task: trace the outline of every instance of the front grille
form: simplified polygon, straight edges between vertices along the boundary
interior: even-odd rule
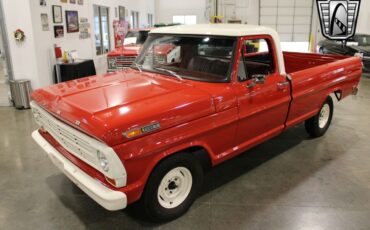
[[[37,124],[43,128],[47,132],[65,149],[76,157],[88,164],[109,178],[115,180],[116,187],[122,187],[126,185],[127,179],[126,171],[120,159],[113,149],[105,144],[79,131],[57,119],[42,108],[33,101],[32,100],[31,105],[34,118]],[[98,151],[106,157],[109,164],[109,171],[105,171],[101,168],[97,154]]]
[[[93,147],[90,141],[86,141],[92,138],[70,127],[59,121],[33,102],[32,107],[33,115],[36,122],[46,131],[61,145],[69,152],[98,170],[100,170],[98,160],[96,156],[98,149]]]
[[[116,66],[117,68],[121,68],[130,67],[135,60],[137,56],[120,56],[116,58]]]

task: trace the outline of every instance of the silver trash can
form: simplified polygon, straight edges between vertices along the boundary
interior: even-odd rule
[[[16,109],[29,109],[30,107],[30,100],[31,86],[30,81],[25,79],[21,79],[19,80],[10,80],[10,89],[13,103]]]

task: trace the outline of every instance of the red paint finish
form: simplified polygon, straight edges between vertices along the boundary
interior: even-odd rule
[[[143,44],[126,44],[128,45],[123,45],[123,46],[109,52],[107,56],[110,57],[129,56],[138,56],[138,55]],[[132,29],[129,31],[133,32],[148,31],[148,32],[153,28],[144,28],[142,29]]]
[[[290,127],[303,121],[316,114],[324,101],[328,95],[336,91],[342,92],[342,98],[343,98],[351,94],[353,90],[359,83],[362,70],[361,60],[358,57],[350,58],[343,56],[294,53],[284,53],[284,57],[287,71],[292,77],[292,95],[293,99],[288,119],[286,125]],[[294,70],[297,72],[290,72],[288,72]]]
[[[138,56],[140,50],[142,46],[142,45],[131,44],[129,45],[125,45],[121,47],[114,49],[116,50],[111,51],[108,53],[108,57],[112,57],[127,56]]]
[[[106,181],[104,176],[66,151],[48,133],[41,133],[59,151],[72,162],[93,177],[112,189],[125,192],[130,203],[139,199],[151,172],[158,162],[167,156],[191,147],[202,147],[207,151],[214,166],[282,132],[288,127],[302,122],[316,114],[327,96],[336,91],[341,92],[343,98],[351,94],[359,82],[362,70],[361,59],[354,57],[348,58],[340,56],[292,53],[284,53],[285,67],[292,80],[291,82],[280,72],[276,53],[273,58],[275,62],[275,72],[268,76],[265,83],[251,88],[247,87],[251,80],[239,82],[237,76],[239,62],[243,38],[239,38],[233,66],[231,81],[227,83],[210,83],[187,80],[180,81],[170,76],[128,69],[116,73],[84,78],[47,87],[34,91],[32,99],[61,120],[112,147],[122,161],[128,176],[127,187],[116,189]],[[129,140],[121,134],[131,129],[144,126],[154,122],[160,123],[161,129]],[[79,127],[74,125],[77,119],[81,122]],[[254,36],[247,39],[254,39],[262,36]],[[272,44],[272,53],[277,51]],[[269,35],[262,38],[272,39]],[[56,116],[58,110],[61,114]]]

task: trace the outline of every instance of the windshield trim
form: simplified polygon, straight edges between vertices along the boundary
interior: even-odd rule
[[[224,79],[224,80],[217,81],[204,79],[201,79],[194,77],[178,73],[183,79],[197,81],[201,82],[216,83],[230,83],[231,81],[231,74],[232,74],[235,61],[236,52],[238,40],[239,37],[233,36],[210,35],[188,34],[182,34],[160,33],[149,33],[148,37],[143,45],[142,50],[146,50],[148,48],[149,42],[149,38],[152,36],[158,37],[161,36],[171,36],[192,37],[201,37],[199,38],[206,37],[219,38],[230,39],[234,41],[234,43],[232,49],[232,54],[230,58],[230,65],[228,70],[227,75]],[[144,71],[155,73],[163,75],[167,75],[173,78],[173,76],[163,71],[157,71],[153,69],[149,69],[145,68],[141,65],[143,72]],[[137,60],[141,59],[144,54],[144,52],[140,52],[139,56],[138,56],[134,62],[135,63],[139,65],[140,65],[137,61]]]

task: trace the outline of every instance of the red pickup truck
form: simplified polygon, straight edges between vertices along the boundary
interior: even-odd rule
[[[122,47],[117,48],[114,50],[109,52],[107,56],[108,66],[108,73],[118,71],[116,70],[121,70],[130,66],[135,60],[139,53],[140,49],[147,38],[150,30],[148,27],[148,29],[130,30],[126,35]]]
[[[314,137],[322,136],[329,128],[333,114],[333,94],[339,100],[356,93],[362,71],[361,59],[357,57],[282,52],[278,35],[273,29],[248,25],[218,25],[203,25],[179,26],[152,30],[139,56],[131,67],[115,74],[90,77],[62,83],[36,90],[32,95],[32,106],[34,119],[41,127],[31,134],[38,144],[43,148],[54,163],[75,183],[94,200],[108,210],[119,210],[134,202],[139,201],[144,213],[156,220],[169,220],[180,216],[191,206],[202,186],[204,172],[208,167],[217,165],[281,133],[288,128],[303,122],[309,134]],[[156,47],[175,46],[181,56],[173,62],[161,62],[156,59]]]

